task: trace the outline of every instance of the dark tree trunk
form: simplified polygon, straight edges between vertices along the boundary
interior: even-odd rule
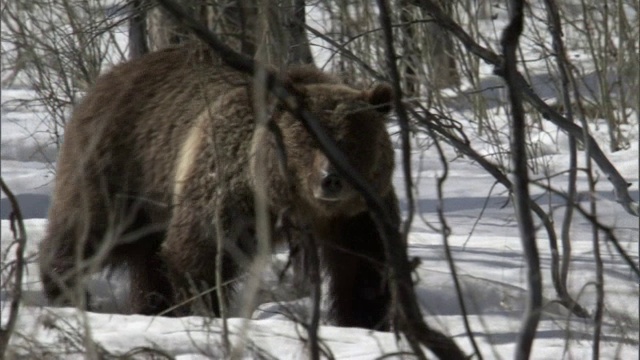
[[[291,39],[291,45],[289,50],[290,54],[288,63],[293,64],[313,64],[314,62],[306,32],[305,26],[306,22],[305,9],[305,0],[293,0],[293,11],[291,16],[292,18],[288,21],[289,27],[289,32]]]
[[[149,45],[150,50],[158,50],[173,45],[181,43],[194,38],[188,31],[175,21],[172,17],[159,7],[155,7],[148,11],[147,26]],[[205,0],[179,0],[178,2],[190,15],[208,25],[207,13],[208,7]]]
[[[403,89],[407,98],[412,98],[420,95],[420,83],[418,77],[418,66],[420,66],[420,61],[418,60],[420,53],[416,45],[418,41],[414,27],[411,23],[412,17],[410,11],[416,8],[408,4],[407,0],[400,0],[398,4],[400,9],[400,21],[402,25],[401,29],[402,33],[401,42],[402,59],[400,69],[402,73]]]
[[[427,24],[427,30],[428,36],[425,44],[428,50],[428,62],[430,85],[438,89],[459,85],[460,77],[456,65],[456,61],[454,55],[454,43],[452,37],[446,30],[439,26],[436,22]],[[437,4],[450,18],[453,12],[454,3],[443,0],[436,0]]]
[[[305,29],[305,0],[257,1],[235,0],[180,0],[179,3],[189,14],[203,23],[231,48],[248,56],[257,57],[262,61],[278,67],[294,63],[314,63]],[[168,14],[158,7],[151,11],[147,22],[151,49],[155,50],[194,38],[185,29],[180,27]]]
[[[147,10],[146,7],[146,0],[131,0],[129,7],[130,6],[132,14],[129,20],[129,58],[133,59],[141,56],[147,53],[149,50],[147,42],[146,15]]]

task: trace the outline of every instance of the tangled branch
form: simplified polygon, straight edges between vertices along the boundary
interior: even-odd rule
[[[533,90],[521,73],[515,72],[512,84],[521,91],[524,100],[541,113],[543,117],[585,145],[587,151],[602,171],[606,174],[608,179],[614,187],[617,200],[629,214],[640,217],[640,208],[638,202],[632,199],[628,190],[629,184],[622,176],[606,156],[593,137],[589,134],[584,132],[580,126],[571,122],[542,100]],[[414,3],[424,9],[439,25],[457,38],[467,50],[494,66],[496,74],[504,77],[503,65],[504,61],[503,57],[477,43],[465,30],[448,16],[431,0],[413,0]]]

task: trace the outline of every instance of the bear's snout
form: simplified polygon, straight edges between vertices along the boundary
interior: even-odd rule
[[[341,194],[343,191],[344,185],[343,180],[338,174],[334,173],[326,173],[321,176],[321,179],[318,193],[315,194],[316,198],[328,201],[336,201],[341,199]]]
[[[315,199],[327,202],[340,202],[350,200],[358,194],[341,175],[337,171],[322,152],[316,151],[314,162],[315,175],[311,184],[312,186],[311,190]]]

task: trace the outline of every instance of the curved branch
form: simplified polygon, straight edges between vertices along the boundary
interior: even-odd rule
[[[511,152],[513,171],[513,194],[521,242],[526,264],[527,299],[520,331],[516,346],[515,359],[524,360],[529,358],[542,310],[542,278],[540,270],[540,263],[535,234],[535,228],[531,214],[530,197],[528,188],[529,184],[526,145],[526,124],[520,86],[516,84],[517,74],[517,50],[524,25],[523,0],[510,0],[509,5],[510,21],[502,33],[500,41],[504,58],[502,69],[504,72],[503,76],[507,86],[511,112]]]
[[[3,178],[0,177],[0,185],[1,189],[7,196],[12,208],[11,219],[11,229],[14,235],[15,241],[17,244],[16,250],[15,275],[15,280],[7,323],[4,329],[0,329],[0,354],[5,354],[10,338],[14,331],[16,325],[22,294],[22,284],[23,272],[25,264],[24,256],[24,252],[27,239],[26,232],[20,207],[15,196],[5,183]],[[15,226],[16,221],[18,225],[17,232]]]

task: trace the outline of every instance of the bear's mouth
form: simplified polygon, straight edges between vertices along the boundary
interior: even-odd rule
[[[357,197],[358,193],[349,186],[345,186],[339,190],[331,190],[326,187],[320,186],[315,186],[312,192],[314,197],[318,201],[329,204],[334,204],[344,202],[349,202]]]
[[[314,191],[314,198],[319,201],[332,204],[340,202],[346,199],[345,198],[340,196],[339,196],[323,194],[321,190],[316,190],[318,191]]]
[[[322,191],[322,188],[319,186],[312,190],[314,201],[313,208],[322,213],[334,216],[352,216],[366,210],[366,203],[357,191],[349,186],[341,191],[339,194],[332,193],[328,194]]]

